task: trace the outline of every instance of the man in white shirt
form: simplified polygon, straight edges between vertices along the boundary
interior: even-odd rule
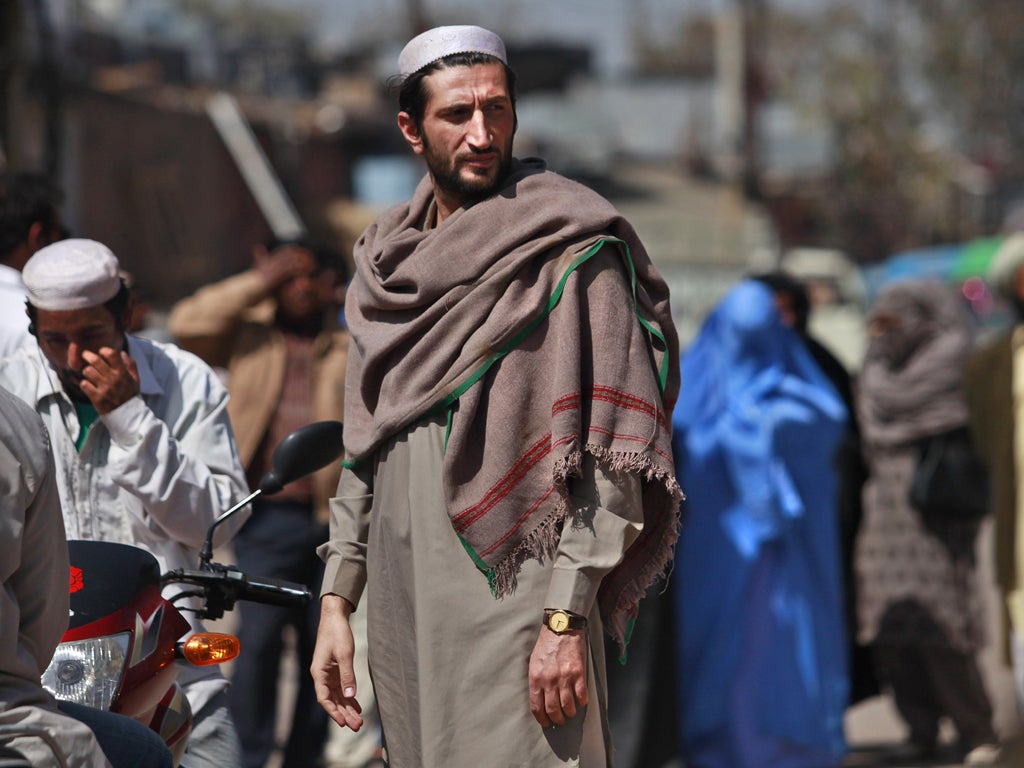
[[[50,431],[67,536],[71,539],[114,541],[144,548],[156,557],[162,569],[197,567],[199,551],[212,520],[248,491],[226,410],[227,394],[216,375],[202,360],[172,345],[153,342],[124,333],[130,306],[128,291],[119,275],[119,262],[106,246],[92,240],[68,239],[43,248],[29,259],[23,271],[35,344],[0,362],[0,384],[33,406]],[[179,678],[196,718],[184,762],[190,768],[222,768],[240,764],[239,743],[227,706],[227,681],[216,667],[197,668],[181,662]],[[219,527],[215,545],[223,544],[246,519],[244,514]]]
[[[30,256],[37,250],[67,236],[57,207],[63,197],[57,187],[40,173],[0,173],[0,357],[8,356],[27,343],[31,343],[25,306],[26,291],[20,272]]]

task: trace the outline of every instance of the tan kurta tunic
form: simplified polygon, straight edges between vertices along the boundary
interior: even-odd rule
[[[452,528],[444,506],[441,469],[444,441],[444,421],[434,420],[417,425],[386,443],[377,455],[376,468],[343,473],[338,496],[332,503],[332,537],[322,554],[328,565],[323,591],[341,595],[357,605],[364,583],[368,585],[369,658],[391,768],[445,768],[581,766],[611,766],[602,624],[593,598],[602,575],[617,563],[637,533],[640,517],[639,484],[634,478],[605,476],[586,463],[597,480],[581,481],[572,489],[577,499],[594,512],[588,527],[564,531],[558,554],[544,565],[530,560],[523,567],[514,596],[497,601]],[[544,607],[562,607],[588,614],[590,706],[562,728],[541,729],[529,710],[528,667]]]

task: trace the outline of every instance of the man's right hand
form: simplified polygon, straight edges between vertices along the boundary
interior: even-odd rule
[[[310,671],[313,678],[317,700],[334,721],[355,731],[362,727],[361,707],[356,699],[356,683],[353,667],[354,641],[348,618],[354,606],[345,599],[336,595],[324,595],[321,599],[321,614],[316,644]]]
[[[255,270],[260,274],[266,284],[268,291],[273,291],[295,276],[309,270],[311,266],[315,267],[315,260],[312,254],[306,249],[298,245],[287,244],[268,252],[263,246],[257,246],[254,250],[254,256],[253,261]]]

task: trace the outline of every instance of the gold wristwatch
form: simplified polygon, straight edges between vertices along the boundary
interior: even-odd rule
[[[587,622],[586,617],[563,610],[559,609],[551,609],[549,608],[544,610],[544,615],[543,624],[549,629],[556,634],[562,634],[572,631],[585,629]]]

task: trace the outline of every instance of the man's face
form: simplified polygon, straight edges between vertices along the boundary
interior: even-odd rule
[[[774,294],[774,299],[776,308],[779,314],[783,325],[789,328],[796,329],[796,313],[792,296],[784,292],[780,291]]]
[[[451,210],[487,197],[495,191],[510,167],[515,126],[515,116],[502,65],[496,63],[441,69],[428,75],[424,82],[428,95],[420,132],[407,113],[400,113],[399,124],[407,141],[416,153],[423,155],[434,183],[439,202]]]
[[[285,319],[294,323],[303,324],[319,318],[334,300],[335,288],[338,276],[331,270],[322,270],[311,252],[304,249],[297,249],[297,266],[292,270],[291,275],[275,292],[279,311]]]
[[[112,313],[106,306],[102,305],[79,310],[61,311],[37,310],[35,325],[36,335],[39,346],[50,365],[57,374],[67,394],[73,398],[84,401],[88,399],[80,389],[81,373],[86,364],[81,355],[85,351],[98,353],[103,346],[120,351],[124,346],[124,337]]]

